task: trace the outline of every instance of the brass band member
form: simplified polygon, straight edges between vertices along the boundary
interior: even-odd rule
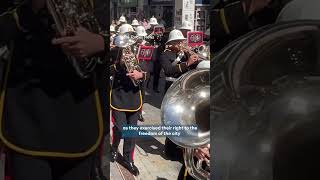
[[[140,25],[137,19],[135,18],[132,22],[132,24],[131,24],[134,29],[136,30],[137,27],[140,26]]]
[[[160,58],[160,62],[166,76],[166,89],[168,89],[174,80],[179,77],[186,72],[194,67],[193,65],[199,60],[198,56],[194,54],[192,54],[185,52],[181,45],[185,43],[186,38],[185,38],[180,30],[172,30],[169,35],[169,39],[166,43],[167,47],[165,51],[161,54]]]
[[[169,38],[167,42],[166,41],[167,49],[161,54],[160,58],[160,62],[166,76],[166,82],[165,89],[167,90],[171,85],[175,79],[179,77],[186,72],[193,68],[192,64],[194,64],[198,61],[198,57],[195,55],[191,55],[183,52],[183,50],[181,53],[181,45],[186,39],[180,30],[172,30],[169,35]],[[182,151],[180,148],[167,138],[166,137],[165,146],[165,152],[168,157],[172,159],[176,159],[178,157],[182,157]]]
[[[2,68],[6,73],[1,80],[0,116],[1,124],[0,137],[2,142],[7,148],[9,176],[15,180],[68,180],[72,179],[83,180],[92,179],[91,175],[95,156],[104,134],[105,118],[108,114],[104,108],[108,104],[105,95],[106,89],[105,75],[107,71],[105,57],[110,38],[98,32],[92,32],[84,27],[74,30],[72,35],[55,39],[57,32],[53,27],[54,22],[45,0],[27,0],[20,4],[14,4],[6,10],[0,2],[0,44],[7,44],[13,57]],[[101,29],[107,31],[108,9],[107,3],[101,0],[81,1],[89,6],[85,8],[93,8]],[[80,75],[76,67],[65,54],[74,57],[75,63],[83,64],[92,63],[92,67],[88,70],[86,65],[81,71],[86,73]],[[60,3],[68,2],[64,0]]]
[[[145,36],[147,36],[147,34],[145,28],[142,26],[137,26],[136,30],[137,40],[136,45],[136,49],[138,49],[140,45],[143,45],[150,46],[150,43],[145,40]],[[151,72],[151,66],[150,62],[144,61],[139,62],[142,63],[144,67],[146,67],[148,68],[148,72]],[[147,84],[150,80],[150,78],[149,77],[146,84],[145,82],[142,88],[143,102],[144,100],[145,92]],[[143,114],[145,113],[141,107],[141,112],[138,119],[139,121],[144,122]]]
[[[185,21],[181,24],[183,25],[178,29],[181,31],[185,38],[187,38],[188,31],[189,32],[193,31],[192,30],[192,25],[189,21]]]
[[[119,29],[122,25],[127,23],[126,17],[123,15],[119,18],[119,22],[118,20],[119,24],[115,27],[116,32],[118,32]]]
[[[154,29],[154,27],[158,25],[158,23],[157,19],[153,16],[154,17],[150,18],[149,24],[150,26],[147,31],[148,35],[151,35],[153,33]]]
[[[114,126],[113,128],[112,141],[111,162],[116,161],[118,154],[118,148],[120,141],[122,137],[122,127],[126,125],[137,125],[138,118],[143,104],[141,88],[143,84],[136,86],[133,84],[132,80],[144,82],[149,78],[148,68],[144,67],[142,63],[139,63],[142,71],[135,70],[131,72],[127,72],[125,65],[121,59],[126,57],[130,54],[122,54],[123,48],[117,47],[111,50],[112,61],[112,65],[110,66],[110,70],[113,77],[113,81],[110,94],[110,104],[112,111],[112,119]],[[129,137],[124,138],[123,154],[124,159],[123,163],[128,170],[135,176],[139,175],[139,170],[134,164],[134,160],[135,138]],[[126,25],[127,29],[121,30],[123,34],[129,33],[131,30],[131,25]],[[119,36],[115,38],[124,38]]]
[[[114,43],[114,39],[116,35],[115,31],[115,27],[112,25],[110,25],[110,48],[114,48],[115,47]]]

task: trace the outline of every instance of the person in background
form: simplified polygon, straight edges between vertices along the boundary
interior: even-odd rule
[[[118,22],[119,22],[117,26],[115,27],[116,33],[118,31],[119,27],[123,26],[122,25],[127,23],[126,17],[122,15],[119,19]]]
[[[192,24],[188,21],[184,21],[183,20],[182,25],[179,29],[181,31],[185,38],[187,38],[187,33],[192,31],[193,27],[192,29]]]
[[[146,41],[145,40],[145,36],[147,36],[147,34],[145,28],[142,26],[138,26],[136,29],[137,38],[137,42],[136,47],[137,49],[142,45],[150,46],[151,44]],[[148,72],[152,73],[152,63],[149,61],[143,60],[139,60],[139,61],[143,66],[148,68]],[[144,116],[145,112],[143,110],[143,108],[141,108],[141,112],[140,112],[138,120],[142,122],[144,122],[143,114]],[[142,91],[143,103],[145,98],[145,93],[147,85],[145,82],[142,88]],[[150,77],[147,81],[148,82],[150,81]]]
[[[136,29],[139,25],[140,27],[140,25],[137,19],[135,19],[131,22],[133,23],[131,24],[136,31]]]
[[[116,20],[112,20],[111,26],[112,26],[116,27],[117,25]]]
[[[112,24],[110,27],[110,48],[114,48],[115,47],[114,43],[114,39],[116,35],[115,28]]]
[[[148,26],[148,23],[146,19],[144,18],[142,22],[142,25],[146,30]]]
[[[154,28],[154,27],[158,25],[158,23],[157,19],[153,16],[154,17],[150,18],[149,24],[150,26],[148,30],[147,28],[147,32],[149,36],[152,32],[153,34]]]

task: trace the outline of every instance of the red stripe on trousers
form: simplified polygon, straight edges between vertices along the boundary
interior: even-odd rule
[[[134,156],[135,144],[131,152],[131,158],[133,162],[134,160]]]
[[[111,137],[112,139],[112,145],[114,143],[115,137],[114,139],[115,134],[114,130],[112,129],[114,128],[111,129],[112,133]],[[113,124],[114,127],[115,125],[115,119],[112,112],[111,119],[111,120]]]

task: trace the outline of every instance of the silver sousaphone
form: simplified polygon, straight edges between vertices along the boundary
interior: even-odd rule
[[[185,149],[184,154],[184,161],[190,175],[197,179],[202,180],[210,178],[210,173],[202,168],[202,161],[200,160],[195,164],[193,157],[194,157],[194,149],[200,147],[207,146],[210,142],[210,103],[210,83],[209,79],[210,71],[209,69],[195,69],[185,74],[175,81],[168,90],[163,100],[161,108],[161,116],[162,124],[166,126],[177,126],[175,125],[184,126],[193,125],[198,126],[198,132],[190,131],[184,131],[188,135],[181,137],[175,136],[167,137],[172,141]]]

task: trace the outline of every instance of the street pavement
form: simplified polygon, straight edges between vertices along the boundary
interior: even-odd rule
[[[167,158],[164,153],[164,145],[165,137],[154,137],[150,136],[150,137],[137,138],[135,152],[135,165],[140,169],[140,174],[138,177],[134,177],[127,172],[126,169],[121,166],[121,160],[118,161],[118,163],[110,163],[110,174],[111,180],[125,179],[128,180],[134,179],[143,180],[176,180],[178,176],[182,164],[176,161],[172,161]],[[152,81],[149,85],[150,89],[147,89],[146,92],[145,102],[143,106],[144,116],[145,122],[139,122],[139,125],[161,125],[160,112],[161,104],[164,94],[164,78],[160,79],[159,87],[160,93],[157,93],[152,90]],[[121,141],[119,148],[120,153],[122,154],[122,149],[123,141]],[[105,161],[109,162],[106,158]]]

